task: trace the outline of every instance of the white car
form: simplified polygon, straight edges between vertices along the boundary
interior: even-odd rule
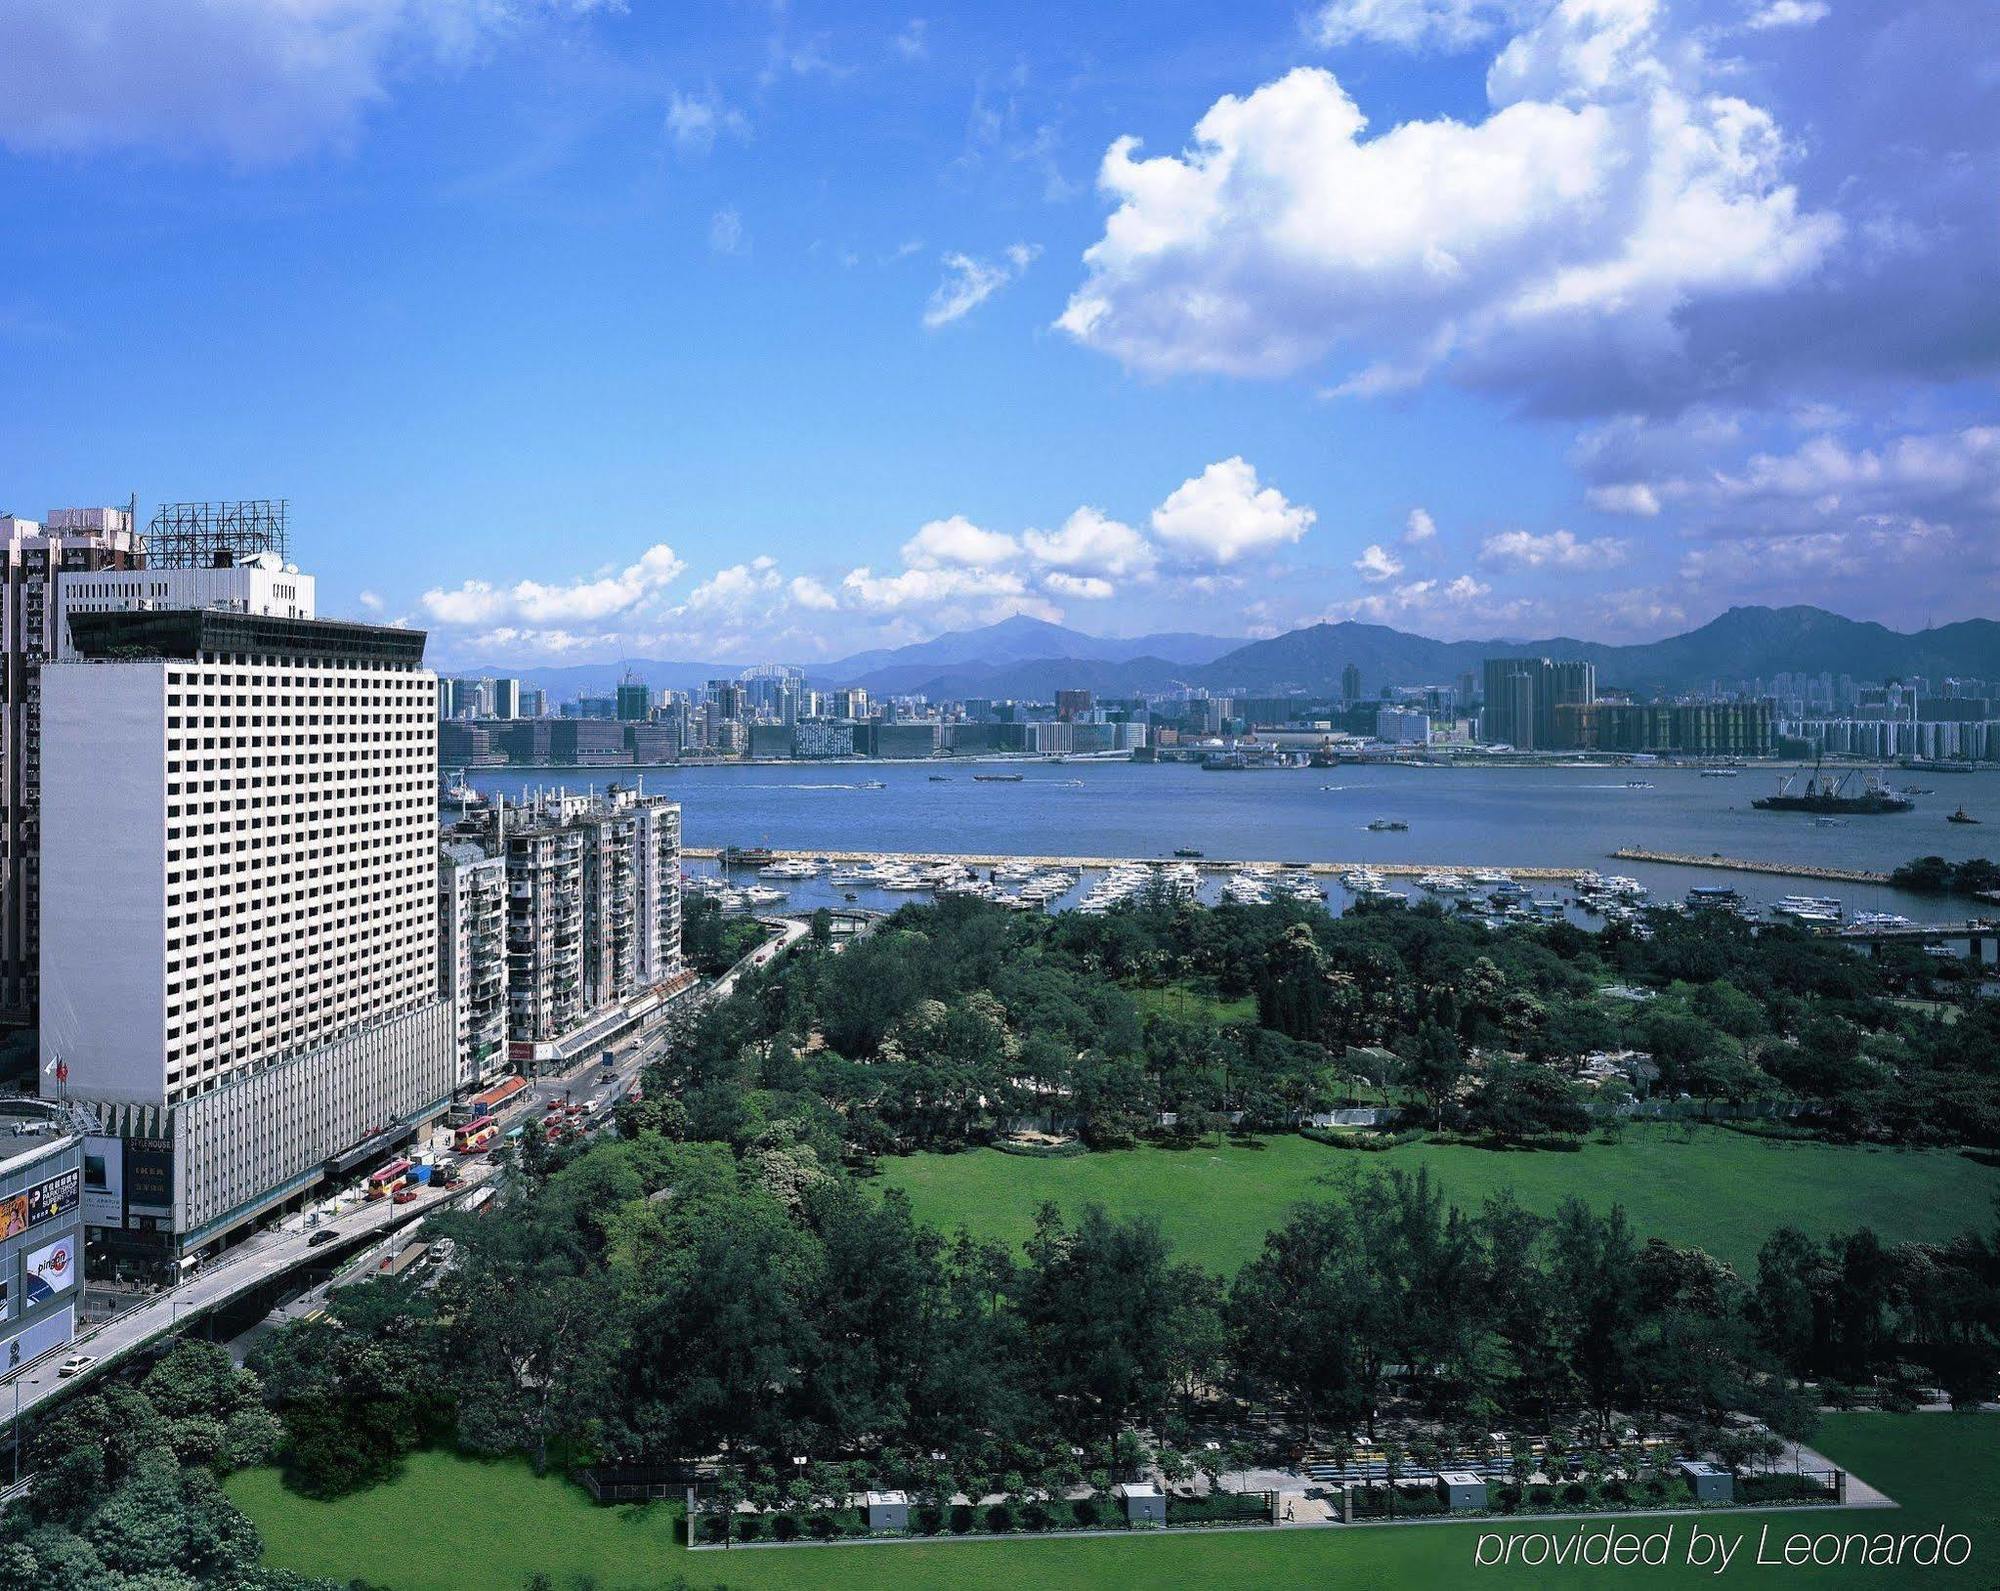
[[[60,1378],[69,1378],[79,1374],[97,1362],[95,1356],[79,1354],[66,1359],[60,1367],[58,1373]]]

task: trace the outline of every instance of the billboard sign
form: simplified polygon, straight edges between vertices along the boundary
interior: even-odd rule
[[[24,1261],[26,1303],[31,1306],[52,1298],[71,1287],[77,1281],[78,1257],[76,1235],[71,1234],[26,1255]]]
[[[83,1210],[86,1223],[98,1227],[122,1228],[125,1217],[124,1192],[124,1155],[122,1141],[116,1137],[92,1135],[86,1138],[83,1153]]]
[[[70,1213],[78,1208],[81,1196],[82,1176],[80,1169],[63,1173],[0,1201],[0,1241],[19,1235],[45,1222]]]
[[[129,1138],[124,1141],[123,1178],[128,1209],[135,1214],[169,1217],[173,1214],[174,1184],[174,1146],[171,1138]]]

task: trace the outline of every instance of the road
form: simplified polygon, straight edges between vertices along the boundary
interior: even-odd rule
[[[68,1346],[24,1368],[12,1378],[13,1399],[0,1392],[0,1413],[25,1414],[49,1399],[103,1373],[136,1348],[173,1329],[182,1317],[223,1304],[304,1264],[318,1248],[339,1249],[366,1235],[382,1232],[452,1203],[495,1173],[488,1164],[465,1162],[463,1180],[451,1190],[420,1186],[414,1201],[399,1206],[386,1198],[322,1219],[312,1231],[274,1228],[258,1233],[189,1279],[78,1335]],[[96,1361],[77,1377],[59,1378],[58,1367],[72,1355],[89,1355]],[[329,1230],[335,1237],[315,1244],[310,1240]]]

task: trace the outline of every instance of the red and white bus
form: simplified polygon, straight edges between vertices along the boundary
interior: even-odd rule
[[[499,1131],[498,1124],[489,1114],[478,1118],[454,1129],[453,1138],[453,1151],[463,1154],[476,1154],[484,1152],[491,1144]]]
[[[367,1199],[378,1200],[389,1196],[403,1186],[414,1167],[409,1159],[396,1159],[369,1176],[367,1184]]]
[[[483,1116],[495,1116],[501,1108],[529,1088],[527,1079],[518,1075],[512,1075],[478,1093],[456,1102],[450,1108],[448,1120],[453,1127],[467,1124]]]

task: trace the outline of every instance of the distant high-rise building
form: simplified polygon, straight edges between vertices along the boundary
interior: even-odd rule
[[[1093,692],[1087,689],[1057,689],[1055,707],[1057,718],[1063,721],[1074,721],[1089,714],[1094,706]]]
[[[1358,666],[1352,662],[1348,662],[1342,669],[1341,680],[1342,699],[1350,705],[1362,700],[1362,677]]]
[[[438,775],[435,677],[423,668],[423,632],[176,602],[246,569],[146,569],[145,609],[117,612],[100,604],[134,596],[107,570],[69,594],[64,662],[45,669],[41,1088],[94,1113],[106,1137],[142,1145],[155,1170],[157,1197],[99,1235],[107,1247],[172,1274],[177,1259],[211,1249],[239,1227],[302,1202],[317,1184],[418,1131],[443,1111],[457,1076],[451,1008],[438,994]],[[243,586],[309,610],[310,582],[281,564]]]
[[[1571,660],[1553,662],[1546,658],[1503,658],[1485,660],[1482,738],[1489,743],[1509,745],[1520,750],[1562,749],[1574,744],[1566,740],[1557,709],[1590,704],[1596,700],[1595,669],[1590,662]]]
[[[518,716],[522,718],[539,718],[547,715],[547,699],[545,690],[539,687],[523,685],[520,689],[519,698]]]
[[[644,722],[651,716],[652,694],[650,687],[633,675],[629,674],[615,688],[615,713],[618,720],[626,722]]]
[[[497,719],[510,720],[521,716],[521,682],[514,678],[497,678],[491,682],[492,688],[491,716]]]
[[[66,584],[96,570],[131,571],[143,564],[143,543],[136,533],[130,507],[51,510],[43,523],[0,514],[0,646],[4,646],[4,676],[0,676],[0,1020],[30,1024],[35,1018],[39,986],[39,872],[41,793],[41,670],[61,650],[58,617]]]

